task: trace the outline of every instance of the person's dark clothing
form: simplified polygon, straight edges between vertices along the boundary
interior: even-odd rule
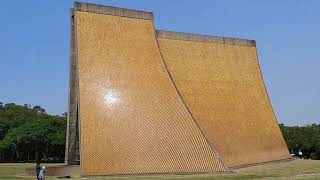
[[[41,168],[40,164],[37,164],[35,170],[36,168],[36,176],[38,180],[39,180],[39,173],[41,169]]]

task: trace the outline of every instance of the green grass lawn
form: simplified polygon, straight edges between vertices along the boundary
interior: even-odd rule
[[[0,180],[20,179],[26,180],[31,179],[29,180],[33,180],[36,178],[34,177],[25,177],[23,176],[25,168],[31,168],[35,167],[35,164],[27,163],[0,163]],[[61,165],[59,164],[44,164],[43,165],[48,166],[52,166]],[[46,179],[50,179],[52,178],[48,178]]]
[[[117,179],[130,180],[148,180],[146,179],[158,180],[162,179],[169,180],[176,180],[180,179],[185,180],[212,180],[221,179],[230,180],[237,179],[235,180],[250,179],[316,179],[320,179],[320,161],[306,160],[295,160],[295,161],[263,165],[245,168],[239,169],[234,171],[234,173],[227,175],[188,175],[166,176],[149,176],[127,177],[72,177],[72,179],[81,180],[97,180],[108,179],[113,180]],[[25,168],[30,167],[34,167],[34,164],[24,163],[7,163],[5,164],[0,164],[0,179],[3,180],[18,179],[29,180],[34,180],[36,177],[24,176],[23,174]],[[51,177],[47,176],[45,180],[56,180],[62,178],[55,177]],[[42,164],[50,168],[50,166],[56,166],[60,164]]]

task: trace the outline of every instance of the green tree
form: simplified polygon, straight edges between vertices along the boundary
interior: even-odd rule
[[[281,124],[279,125],[285,140],[291,153],[298,154],[299,150],[302,151],[303,155],[307,158],[320,159],[320,126],[315,124],[308,125],[303,127],[295,126],[291,127],[289,126],[285,126]]]
[[[66,118],[61,116],[53,116],[45,114],[45,110],[39,106],[35,106],[34,108],[26,108],[26,106],[21,106],[11,103],[3,106],[2,111],[0,111],[0,160],[5,161],[33,161],[41,159],[46,159],[50,158],[63,160],[64,154],[66,123]]]

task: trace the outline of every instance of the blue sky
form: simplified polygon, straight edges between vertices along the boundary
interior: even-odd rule
[[[236,1],[232,0],[179,0],[174,1],[166,0],[157,1],[153,0],[91,0],[86,2],[150,11],[154,12],[156,29],[251,39],[256,40],[258,49],[260,63],[267,88],[275,112],[279,122],[289,125],[301,125],[313,123],[320,123],[320,12],[320,0],[267,0],[263,1],[249,0]],[[49,114],[60,114],[67,111],[69,68],[69,10],[73,5],[73,1],[59,0],[50,1],[40,0],[1,0],[0,13],[0,101],[5,103],[12,102],[23,104],[40,105],[46,109]]]

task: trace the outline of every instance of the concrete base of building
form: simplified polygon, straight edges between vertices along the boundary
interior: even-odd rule
[[[230,170],[234,170],[244,168],[255,166],[264,165],[268,164],[279,163],[292,161],[295,159],[293,158],[288,158],[286,159],[277,160],[271,161],[261,162],[259,163],[247,164],[239,166],[237,166],[229,167]]]

